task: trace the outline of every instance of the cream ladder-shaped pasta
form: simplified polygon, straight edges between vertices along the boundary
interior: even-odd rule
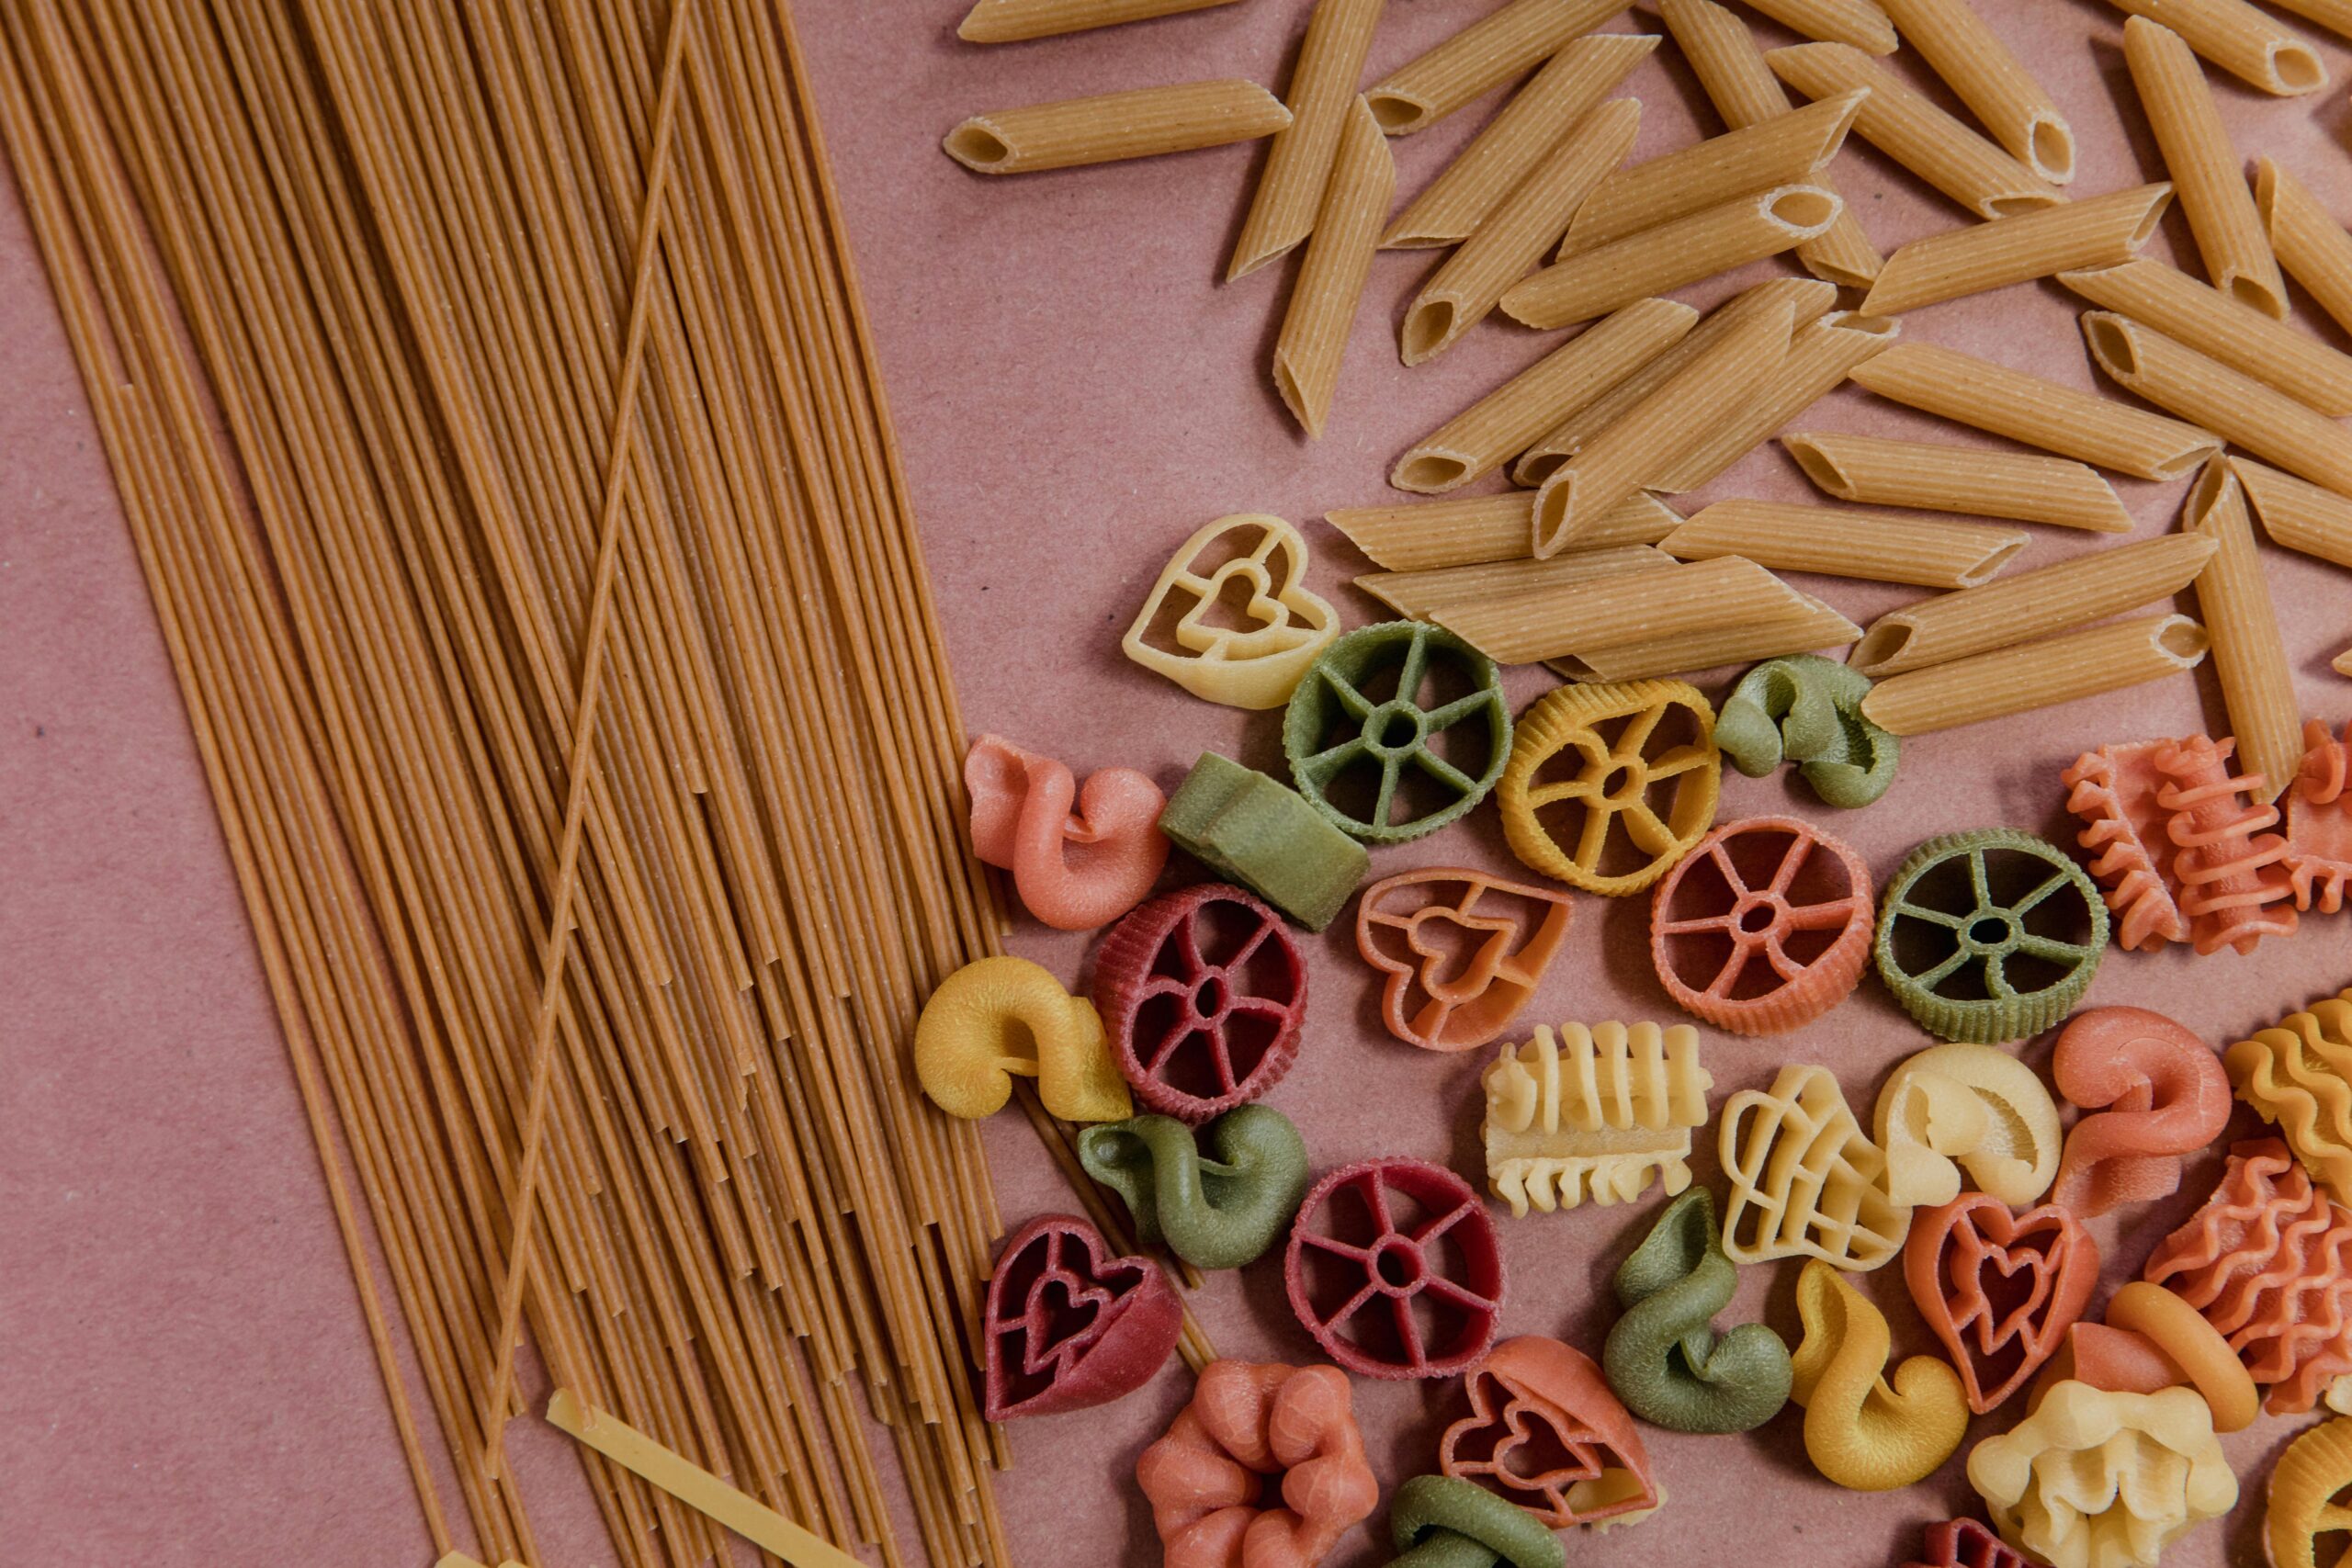
[[[2052,186],[2070,183],[2075,173],[2075,147],[2071,126],[2044,90],[1968,0],[1880,0],[1881,6],[1902,36],[2005,150]]]
[[[1770,569],[1946,589],[1973,588],[1990,581],[2027,546],[2030,536],[2021,530],[1851,509],[1733,499],[1705,507],[1660,542],[1659,549],[1678,558],[1690,561],[1736,555]]]
[[[2099,467],[2145,479],[2165,480],[2186,477],[2221,449],[2217,437],[2190,425],[1930,344],[1898,344],[1855,369],[1853,380],[1881,397],[1946,419]]]
[[[1528,271],[1564,228],[1577,206],[1626,155],[1638,126],[1641,107],[1632,98],[1607,102],[1566,135],[1430,278],[1408,309],[1400,331],[1400,353],[1406,365],[1415,365],[1442,352],[1485,316]]]
[[[1815,185],[1791,185],[1743,197],[1557,262],[1512,287],[1502,297],[1502,310],[1524,324],[1544,330],[1587,321],[1645,295],[1667,291],[1781,253],[1826,231],[1843,208],[1842,199],[1831,189]]]
[[[2352,500],[2243,457],[2233,456],[2229,461],[2267,536],[2279,547],[2352,568]]]
[[[1711,0],[1661,0],[1661,15],[1708,97],[1728,127],[1737,130],[1787,113],[1790,98],[1741,19]],[[1810,273],[1839,286],[1868,288],[1883,260],[1849,206],[1823,235],[1798,247],[1795,254]],[[1836,188],[1826,175],[1816,175],[1811,183]]]
[[[1497,85],[1545,60],[1567,41],[1624,7],[1622,0],[1512,0],[1378,82],[1365,94],[1375,117],[1387,134],[1401,135],[1425,129]]]
[[[1272,359],[1272,376],[1282,400],[1312,438],[1323,434],[1346,346],[1396,183],[1394,161],[1369,108],[1359,99],[1341,138],[1321,209],[1294,288]]]
[[[2266,234],[2280,265],[2339,325],[2352,332],[2352,239],[2294,175],[2267,157],[2258,161],[2255,186],[2256,204],[2265,221]]]
[[[1701,629],[1546,660],[1546,666],[1565,678],[1579,682],[1618,682],[1709,670],[1729,665],[1746,665],[1791,653],[1833,650],[1854,641],[1860,630],[1833,608],[1790,587],[1785,604],[1762,608],[1750,619],[1707,626]]]
[[[2161,600],[2185,588],[2209,562],[2214,553],[2214,541],[2191,535],[2175,535],[2086,554],[1970,589],[1921,601],[1880,617],[1860,638],[1848,662],[1873,679],[1952,661],[2082,626]]]
[[[2109,533],[2129,532],[2132,520],[2108,482],[2086,465],[2053,457],[1815,431],[1782,437],[1782,445],[1817,488],[1838,499],[1862,503],[1975,514]]]
[[[2352,434],[2296,400],[2146,326],[2107,311],[2086,312],[2082,327],[2094,357],[2109,377],[2139,396],[2294,474],[2342,494],[2352,495]]]
[[[1422,248],[1453,244],[1466,239],[1542,158],[1657,45],[1657,36],[1608,33],[1576,39],[1557,52],[1395,220],[1380,242],[1384,248]]]
[[[2271,800],[2295,780],[2303,754],[2301,712],[2278,616],[2256,550],[2243,491],[2228,464],[2218,459],[2208,465],[2191,491],[2182,516],[2184,533],[2213,541],[2217,548],[2194,582],[2198,606],[2211,637],[2212,656],[2242,772],[2260,774],[2265,782],[2256,798]]]
[[[1796,592],[1761,567],[1741,558],[1726,558],[1689,565],[1674,563],[1635,572],[1602,576],[1440,611],[1435,620],[1501,664],[1530,663],[1770,619],[1797,603]]]
[[[1843,144],[1863,96],[1858,93],[1830,99],[1740,129],[1609,175],[1576,212],[1557,254],[1562,258],[1603,245],[1755,191],[1807,180],[1834,157]]]
[[[1316,0],[1284,99],[1293,121],[1275,135],[1229,265],[1227,280],[1237,279],[1293,249],[1306,239],[1314,225],[1347,118],[1356,99],[1364,60],[1385,0]]]
[[[1482,562],[1527,558],[1530,552],[1534,494],[1522,491],[1367,508],[1332,510],[1326,519],[1377,565],[1399,572],[1417,572]],[[1627,545],[1657,543],[1681,523],[1682,516],[1656,497],[1637,491],[1601,519],[1581,545],[1584,550]]]
[[[1785,356],[1736,414],[1712,426],[1645,481],[1645,489],[1678,494],[1710,482],[1845,380],[1854,368],[1885,350],[1900,332],[1898,321],[1838,311],[1795,331]]]
[[[1898,48],[1899,39],[1884,10],[1871,0],[1747,0],[1753,9],[1807,38],[1851,47],[1876,55],[1890,55]]]
[[[972,43],[997,43],[1034,39],[1229,5],[1235,0],[978,0],[957,28],[958,38]]]
[[[1158,155],[1220,145],[1280,133],[1292,123],[1291,112],[1257,84],[1237,78],[1181,84],[989,112],[967,118],[944,138],[945,152],[968,169],[989,175],[1025,173]]]
[[[1543,432],[1584,407],[1679,341],[1698,319],[1691,308],[1675,301],[1643,299],[1567,342],[1408,450],[1393,468],[1390,482],[1398,489],[1431,494],[1452,490],[1493,471]]]
[[[2108,0],[2116,9],[2159,24],[2178,34],[2195,52],[2252,85],[2276,96],[2299,96],[2325,88],[2329,75],[2317,54],[2301,39],[2244,0]]]
[[[1917,735],[2039,709],[2126,688],[2194,668],[2205,656],[2209,643],[2204,628],[2184,615],[2170,615],[2095,627],[1890,677],[1876,683],[1861,704],[1861,716],[1898,737]]]
[[[2125,55],[2130,73],[2211,279],[2221,290],[2275,319],[2285,314],[2284,284],[2234,151],[2197,56],[2176,32],[2137,15],[2125,25]]]
[[[1873,313],[1889,315],[2077,268],[2108,266],[2130,261],[2154,231],[2173,192],[2170,185],[2155,184],[1931,235],[1903,246],[1888,259],[1860,308]]]
[[[2080,297],[2143,323],[2332,417],[2352,414],[2352,357],[2324,344],[2301,331],[2154,259],[2141,258],[2115,267],[2062,274],[2058,281]]]
[[[1405,618],[1425,620],[1460,607],[1555,589],[1602,577],[1658,569],[1673,564],[1668,556],[1647,545],[1568,552],[1544,561],[1528,558],[1462,565],[1427,571],[1372,573],[1357,576],[1352,582]]]

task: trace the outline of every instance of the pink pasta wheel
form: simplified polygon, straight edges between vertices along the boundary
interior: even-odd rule
[[[2232,1099],[2229,1078],[2219,1056],[2199,1037],[2167,1017],[2142,1008],[2111,1007],[2088,1010],[2072,1020],[2060,1035],[2053,1053],[2052,1074],[2060,1092],[2075,1105],[2091,1111],[2068,1133],[2052,1196],[2053,1201],[2084,1217],[2096,1217],[2125,1202],[2148,1201],[2172,1194],[2180,1183],[2184,1156],[2203,1149],[2220,1136],[2230,1116]]]
[[[2343,908],[2347,884],[2352,884],[2352,725],[2347,725],[2341,739],[2331,738],[2324,723],[2311,719],[2304,726],[2305,754],[2286,799],[2287,866],[2298,909],[2334,913]]]
[[[1093,998],[1122,1071],[1148,1107],[1195,1124],[1262,1096],[1285,1075],[1295,1056],[1306,998],[1306,972],[1302,953],[1282,920],[1269,907],[1240,887],[1212,884],[1160,896],[1126,916],[1106,939],[1097,959]]]
[[[1786,818],[1747,818],[1714,829],[1668,871],[1653,897],[1651,954],[1662,985],[1679,1005],[1720,1028],[1747,1035],[1781,1033],[1804,1026],[1850,995],[1870,955],[1875,917],[1869,868],[1853,851],[1802,821]]]
[[[1284,1262],[1288,1297],[1301,1323],[1339,1365],[1361,1375],[1385,1379],[1443,1377],[1459,1373],[1485,1356],[1497,1334],[1505,1269],[1494,1224],[1472,1187],[1446,1168],[1414,1160],[1393,1158],[1364,1161],[1329,1172],[1309,1191],[1294,1224]]]
[[[1166,1568],[1314,1568],[1343,1533],[1370,1515],[1378,1499],[1378,1484],[1367,1461],[1347,1378],[1334,1368],[1256,1364],[1223,1359],[1202,1370],[1192,1402],[1138,1460],[1136,1472],[1163,1547]],[[1265,1498],[1268,1482],[1278,1475],[1278,1503]]]
[[[1023,903],[1041,922],[1062,931],[1091,930],[1121,916],[1148,894],[1165,863],[1170,845],[1157,825],[1166,796],[1148,776],[1132,769],[1112,768],[1096,771],[1080,790],[1069,767],[1053,759],[1031,753],[995,735],[984,734],[974,742],[964,766],[975,852],[984,863],[1011,871]]]

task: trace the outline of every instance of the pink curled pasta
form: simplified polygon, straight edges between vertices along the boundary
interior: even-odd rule
[[[984,863],[1011,871],[1023,903],[1041,922],[1062,931],[1091,930],[1118,918],[1147,897],[1166,862],[1170,844],[1157,825],[1166,796],[1148,776],[1129,768],[1102,768],[1077,787],[1070,769],[1056,760],[1027,751],[995,735],[983,735],[972,745],[965,767],[975,852]]]
[[[2139,1008],[2109,1007],[2089,1010],[2070,1021],[2055,1045],[2052,1072],[2061,1094],[2076,1106],[2091,1111],[2068,1133],[2052,1201],[2083,1217],[2098,1216],[2125,1202],[2151,1201],[2178,1189],[2184,1156],[2202,1149],[2221,1135],[2231,1111],[2231,1087],[2221,1059],[2199,1036],[2161,1014]]]

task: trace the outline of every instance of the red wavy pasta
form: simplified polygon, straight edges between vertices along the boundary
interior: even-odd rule
[[[2125,1202],[2144,1201],[2168,1195],[2179,1187],[2183,1156],[2204,1148],[2221,1134],[2231,1112],[2231,1083],[2219,1057],[2199,1037],[2164,1015],[2138,1008],[2110,1007],[2089,1010],[2070,1021],[2055,1045],[2052,1071],[2060,1092],[2075,1106],[2091,1111],[2068,1134],[2051,1200],[2082,1217],[2098,1216]]]

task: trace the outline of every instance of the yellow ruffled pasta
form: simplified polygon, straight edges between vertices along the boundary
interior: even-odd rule
[[[1312,438],[1323,434],[1341,363],[1396,183],[1395,165],[1381,130],[1360,98],[1340,140],[1329,187],[1292,294],[1272,359],[1272,378],[1286,407]]]
[[[1677,494],[1706,484],[1767,440],[1840,383],[1858,367],[1883,351],[1900,332],[1900,323],[1887,319],[1838,311],[1796,330],[1786,355],[1735,414],[1709,427],[1645,483],[1646,489]]]
[[[1542,560],[1525,557],[1408,572],[1387,571],[1357,576],[1353,583],[1405,618],[1427,620],[1459,608],[1557,588],[1606,576],[1658,569],[1672,564],[1670,557],[1651,546],[1633,545],[1570,552]]]
[[[2108,482],[2086,465],[2053,457],[1832,433],[1802,433],[1782,437],[1782,445],[1815,486],[1838,499],[1862,503],[1968,513],[2103,532],[2129,532],[2132,520]]]
[[[1810,180],[1840,149],[1861,101],[1861,94],[1849,94],[1766,119],[1608,175],[1577,210],[1557,253],[1564,257],[1609,243],[1755,191]]]
[[[2352,568],[2352,500],[2242,457],[2231,457],[2229,465],[2244,488],[2267,536],[2280,547]]]
[[[2285,313],[2284,285],[2235,152],[2197,57],[2177,33],[2142,16],[2133,16],[2125,26],[2125,55],[2131,75],[2211,279],[2220,290],[2275,319]]]
[[[1435,620],[1501,664],[1532,663],[1768,617],[1790,604],[1793,592],[1766,570],[1744,559],[1725,558],[1688,565],[1670,562],[1656,569],[1608,575],[1440,610]]]
[[[2095,311],[2083,315],[2083,330],[2094,358],[2112,379],[2144,399],[2289,471],[2339,493],[2352,495],[2352,434],[2301,402],[2151,328],[2111,312]]]
[[[1826,231],[1844,205],[1834,190],[1816,185],[1796,184],[1744,196],[1594,249],[1574,254],[1511,287],[1500,299],[1503,310],[1524,324],[1546,330],[1584,321],[1645,295],[1662,293],[1783,252]]]
[[[2074,178],[2075,150],[2072,128],[2049,96],[1968,0],[1878,0],[1904,39],[2005,149],[2048,183],[2064,186]]]
[[[1563,44],[1623,7],[1611,0],[1512,0],[1376,83],[1366,94],[1375,117],[1387,133],[1397,136],[1427,128],[1495,86],[1552,55]]]
[[[2060,282],[2084,299],[2143,323],[2333,418],[2352,414],[2352,358],[2301,331],[2154,259],[2139,258],[2116,267],[2061,274]]]
[[[1293,121],[1272,142],[1228,268],[1227,281],[1242,276],[1297,246],[1312,231],[1346,119],[1357,97],[1363,63],[1385,0],[1316,0],[1284,99]]]
[[[1967,1474],[2004,1539],[2054,1568],[2155,1568],[2160,1550],[2197,1524],[2227,1513],[2238,1500],[2238,1483],[2215,1436],[2211,1409],[2195,1389],[2172,1386],[2154,1394],[2105,1391],[2068,1378],[2056,1383],[2016,1427],[1980,1442],[1968,1457]]]
[[[1889,257],[1861,307],[1873,313],[1893,314],[2074,269],[2110,265],[2130,260],[2155,230],[2172,194],[2169,185],[2155,184],[1935,234],[1905,245]]]
[[[1291,124],[1291,112],[1257,84],[1237,78],[1173,85],[983,113],[964,120],[944,141],[944,151],[968,169],[989,175],[1057,169],[1211,147],[1279,133]]]
[[[2327,71],[2316,53],[2301,39],[2244,0],[2108,0],[2117,10],[2160,24],[2181,37],[2195,52],[2252,85],[2278,96],[2317,92],[2328,85]]]
[[[1707,626],[1698,630],[1545,660],[1547,667],[1566,679],[1582,682],[1620,682],[1751,663],[1792,653],[1833,650],[1854,641],[1860,630],[1834,608],[1791,587],[1785,604],[1766,607],[1750,621]]]
[[[2271,800],[2293,782],[2302,759],[2301,717],[2280,625],[2257,552],[2243,490],[2227,463],[2217,460],[2208,466],[2191,491],[2183,514],[2183,532],[2214,541],[2216,549],[2194,582],[2198,606],[2211,638],[2211,656],[2236,747],[2236,762],[2241,773],[2260,773],[2266,783],[2256,798]]]
[[[1395,571],[1421,571],[1475,563],[1526,558],[1530,555],[1534,495],[1519,492],[1373,507],[1332,510],[1326,518],[1378,565]],[[1611,547],[1656,543],[1680,524],[1682,516],[1654,496],[1637,491],[1600,519],[1579,545],[1587,551]]]
[[[2030,536],[2019,529],[1858,510],[1736,499],[1718,502],[1698,512],[1659,543],[1659,549],[1679,559],[1695,560],[1738,555],[1770,569],[1947,589],[1968,589],[1990,581],[2026,547]]]
[[[1899,737],[1921,734],[2051,706],[2136,685],[2194,668],[2204,658],[2210,642],[2203,628],[2184,615],[2165,615],[2089,628],[1886,678],[1878,682],[1862,703],[1862,716]]]
[[[2274,254],[2288,275],[2293,276],[2337,323],[2352,331],[2352,236],[2326,211],[2308,188],[2287,169],[2267,157],[2257,162],[2254,196]]]
[[[1012,42],[1059,35],[1234,4],[1234,0],[978,0],[957,28],[958,38],[975,43]]]

